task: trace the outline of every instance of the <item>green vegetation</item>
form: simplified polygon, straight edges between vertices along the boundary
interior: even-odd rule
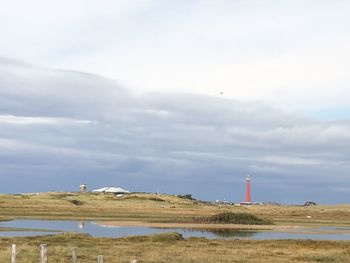
[[[165,202],[165,200],[160,198],[155,197],[151,197],[150,199],[149,197],[149,200],[159,202]]]
[[[191,194],[186,194],[182,195],[177,195],[177,197],[185,199],[194,200],[195,200],[192,196]]]
[[[273,224],[272,220],[264,219],[258,217],[254,215],[247,213],[241,213],[225,212],[221,212],[223,213],[215,214],[215,215],[203,218],[199,221],[207,223],[224,224],[234,224],[253,225],[273,225]]]
[[[69,202],[75,205],[82,205],[85,203],[79,200],[74,200],[76,199],[72,200],[69,200]]]
[[[184,239],[181,234],[179,234],[175,232],[168,232],[170,233],[165,233],[149,235],[145,236],[132,236],[120,238],[118,239],[124,241],[139,243],[146,242],[152,242],[171,243],[175,243],[173,242],[184,240]]]

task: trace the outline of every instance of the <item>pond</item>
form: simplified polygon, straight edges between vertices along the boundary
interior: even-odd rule
[[[0,232],[0,236],[4,237],[25,236],[32,236],[45,235],[66,232],[86,233],[94,237],[121,237],[162,233],[169,232],[176,232],[180,234],[185,238],[192,237],[204,237],[208,239],[294,239],[307,239],[330,240],[350,240],[350,227],[321,227],[298,230],[289,230],[288,232],[268,231],[251,231],[227,229],[197,229],[175,228],[160,228],[136,226],[117,226],[105,225],[98,223],[87,221],[49,220],[15,220],[0,222]],[[10,231],[5,231],[4,227]]]

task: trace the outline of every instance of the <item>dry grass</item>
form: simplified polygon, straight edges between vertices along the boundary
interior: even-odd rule
[[[282,225],[298,225],[313,224],[348,225],[350,216],[350,205],[324,206],[312,206],[308,207],[298,206],[274,206],[270,205],[254,206],[239,206],[213,205],[168,195],[142,194],[133,194],[122,197],[117,197],[111,194],[100,194],[58,193],[42,193],[38,195],[0,195],[0,219],[26,218],[51,219],[102,220],[127,221],[139,221],[151,223],[194,223],[196,218],[212,215],[223,212],[248,213],[264,218],[272,220],[277,224]],[[311,216],[313,219],[307,219],[306,216]]]
[[[169,263],[182,262],[260,262],[350,262],[350,242],[343,242],[300,240],[267,240],[263,241],[245,240],[207,240],[203,238],[192,238],[183,240],[175,233],[151,236],[123,238],[119,239],[99,238],[75,234],[62,234],[53,236],[13,238],[0,238],[0,262],[9,262],[11,244],[16,242],[18,250],[17,263],[25,263],[38,262],[38,245],[43,242],[49,245],[49,263],[66,263],[71,262],[70,257],[72,247],[77,247],[78,263],[88,263],[96,262],[97,255],[101,254],[105,255],[105,263],[128,262],[135,257],[139,262],[165,262]],[[43,193],[38,195],[0,195],[0,219],[28,218],[45,219],[68,219],[106,221],[116,221],[126,224],[170,225],[192,225],[201,227],[205,224],[197,225],[195,219],[210,216],[221,212],[248,213],[272,220],[279,225],[273,227],[285,227],[285,225],[315,225],[319,224],[340,225],[349,225],[350,209],[349,205],[304,207],[300,206],[238,206],[213,205],[168,195],[134,194],[120,198],[113,195],[99,194],[55,193]],[[224,227],[237,227],[231,224]],[[306,219],[307,214],[313,219]],[[264,228],[267,226],[254,226]],[[219,224],[214,226],[220,228]]]
[[[49,263],[70,263],[71,248],[76,248],[79,263],[90,263],[95,262],[98,254],[104,255],[106,263],[129,262],[134,257],[140,262],[158,263],[163,262],[171,263],[188,262],[194,263],[215,262],[257,262],[262,263],[269,262],[350,262],[350,242],[313,241],[309,240],[254,241],[240,240],[207,240],[203,238],[197,238],[183,239],[175,233],[114,239],[106,238],[93,238],[88,236],[76,234],[62,234],[53,236],[17,238],[0,238],[0,262],[8,262],[10,254],[10,247],[12,243],[16,243],[18,252],[17,263],[27,263],[38,262],[39,244],[45,242],[48,246]]]

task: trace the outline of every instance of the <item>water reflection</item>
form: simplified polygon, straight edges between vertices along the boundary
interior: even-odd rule
[[[5,228],[17,228],[17,231],[0,231],[0,236],[30,236],[45,235],[63,232],[71,232],[84,233],[96,237],[119,237],[154,234],[169,232],[176,232],[180,234],[185,238],[192,237],[203,237],[209,239],[310,239],[333,240],[350,240],[350,231],[349,227],[332,227],[333,232],[330,231],[330,227],[325,227],[313,228],[311,233],[293,232],[251,231],[228,229],[210,229],[206,228],[200,229],[176,228],[156,228],[137,226],[114,226],[107,223],[105,225],[92,222],[80,221],[38,220],[15,220],[11,221],[0,222],[0,227]]]
[[[189,233],[190,234],[191,232],[195,233],[199,233],[203,234],[203,236],[207,235],[209,233],[219,238],[227,239],[230,238],[251,238],[259,232],[253,231],[240,230],[230,229],[225,229],[215,228],[217,229],[209,228],[191,229],[185,228],[184,231]]]
[[[80,221],[79,220],[78,225],[79,232],[83,232],[84,231],[85,223],[84,221]]]

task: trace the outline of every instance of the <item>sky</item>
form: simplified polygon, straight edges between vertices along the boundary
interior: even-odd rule
[[[350,3],[346,1],[259,1],[247,0],[225,1],[167,1],[145,0],[121,1],[114,0],[6,1],[0,0],[0,183],[0,193],[77,190],[80,183],[86,183],[90,189],[113,185],[136,191],[156,192],[158,188],[164,193],[181,194],[191,193],[194,197],[207,200],[243,201],[246,174],[252,177],[252,200],[288,203],[300,203],[311,200],[321,203],[349,203],[350,95],[350,77],[347,71],[350,66]]]

